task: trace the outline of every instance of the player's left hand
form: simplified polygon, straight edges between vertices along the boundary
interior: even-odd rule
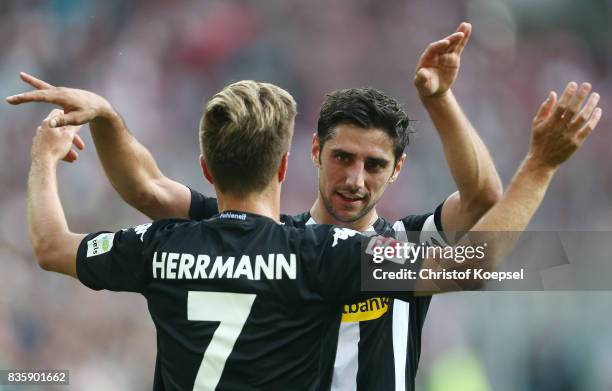
[[[528,159],[536,166],[555,170],[564,162],[569,159],[596,127],[602,117],[602,110],[598,105],[600,97],[598,93],[590,93],[592,86],[588,83],[583,83],[579,85],[575,82],[570,82],[558,100],[555,91],[550,92],[549,96],[542,104],[532,122],[532,128],[531,145]]]
[[[421,56],[417,65],[415,75],[413,82],[419,93],[423,97],[431,97],[443,95],[452,85],[456,79],[459,71],[461,54],[470,38],[472,27],[470,23],[462,22],[455,32],[443,39],[432,43],[427,47]]]
[[[49,125],[52,119],[64,114],[63,110],[53,109],[37,129],[33,142],[31,150],[31,156],[33,160],[37,158],[49,158],[53,161],[63,160],[69,162],[75,161],[78,157],[78,153],[72,149],[73,144],[77,148],[82,150],[84,146],[83,142],[77,134],[82,125],[74,126],[53,127]]]
[[[50,120],[51,127],[60,127],[70,125],[75,126],[80,125],[116,114],[108,101],[99,95],[89,91],[78,89],[62,87],[57,87],[24,72],[20,72],[21,79],[36,89],[36,90],[10,96],[6,98],[7,102],[13,105],[18,105],[33,102],[42,102],[54,104],[60,106],[63,110],[60,114]]]

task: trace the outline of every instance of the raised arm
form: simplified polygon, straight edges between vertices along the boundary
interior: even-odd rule
[[[453,94],[451,87],[458,75],[461,55],[471,35],[471,24],[462,22],[456,32],[441,40],[430,44],[420,58],[416,71],[414,82],[422,102],[429,114],[439,134],[450,171],[458,190],[447,199],[442,209],[442,223],[444,231],[465,231],[472,227],[500,198],[503,190],[500,179],[488,150],[459,105]]]
[[[46,270],[53,271],[76,277],[76,256],[79,245],[85,235],[72,233],[68,227],[62,206],[59,199],[56,174],[57,163],[69,153],[75,135],[80,127],[50,127],[49,123],[51,115],[59,115],[60,110],[54,110],[37,129],[33,142],[31,152],[32,161],[28,180],[27,203],[27,218],[30,239],[37,259],[41,267]]]
[[[533,120],[530,150],[501,199],[479,219],[460,244],[471,244],[475,241],[488,243],[485,259],[474,262],[467,261],[461,264],[455,264],[445,269],[466,270],[470,268],[483,268],[490,271],[495,270],[503,258],[511,251],[521,234],[526,228],[543,199],[550,182],[562,163],[569,159],[597,125],[602,115],[602,109],[597,107],[599,96],[596,92],[588,96],[592,86],[584,82],[579,88],[576,83],[570,82],[559,100],[554,92],[550,93],[546,101],[542,104]],[[436,281],[437,288],[444,291],[477,287],[483,281]],[[439,270],[441,263],[434,260],[426,260],[423,264],[424,268]],[[426,286],[428,281],[420,281]],[[422,286],[420,290],[430,290]]]
[[[62,107],[65,111],[57,113],[49,121],[49,126],[56,127],[89,123],[97,152],[105,172],[114,188],[126,202],[152,219],[172,217],[188,217],[191,195],[187,187],[164,176],[149,151],[130,134],[122,119],[108,102],[100,96],[88,91],[69,88],[56,87],[25,73],[20,73],[21,78],[38,90],[8,97],[7,101],[12,104],[18,104],[30,102],[48,102]],[[77,157],[72,156],[72,161]]]

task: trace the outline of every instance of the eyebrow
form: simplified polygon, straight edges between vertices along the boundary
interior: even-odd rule
[[[390,162],[390,160],[384,158],[374,157],[366,157],[365,161],[368,163],[377,165],[384,166],[388,165]],[[340,148],[331,148],[331,153],[335,155],[342,154],[347,156],[352,157],[356,156],[356,154],[347,151]]]
[[[350,156],[355,156],[355,154],[344,150],[340,148],[332,148],[331,151],[334,154],[342,154]]]
[[[388,165],[390,162],[389,160],[382,158],[368,158],[367,157],[366,162],[384,167]]]

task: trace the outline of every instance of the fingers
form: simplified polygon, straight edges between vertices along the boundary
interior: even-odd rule
[[[81,137],[77,134],[76,133],[73,139],[73,145],[80,150],[83,150],[85,146],[85,144]]]
[[[576,133],[576,139],[579,143],[586,138],[597,125],[602,115],[602,109],[597,107],[600,98],[598,93],[594,93],[589,96],[592,87],[589,83],[583,83],[579,86],[574,82],[569,82],[557,106],[554,111],[555,120],[565,122],[566,132]],[[581,111],[580,108],[588,95],[589,97]]]
[[[39,129],[43,130],[47,129],[56,128],[61,128],[61,130],[69,132],[73,134],[73,138],[72,143],[77,149],[82,150],[85,148],[85,144],[83,140],[77,133],[80,129],[82,125],[72,125],[70,124],[62,126],[56,124],[63,122],[62,117],[65,117],[63,111],[58,109],[53,109],[49,114],[43,121]]]
[[[29,84],[37,89],[48,89],[53,87],[52,85],[24,72],[20,72],[20,76],[23,81]]]
[[[457,45],[463,37],[463,33],[457,32],[441,40],[431,43],[427,48],[422,58],[428,58],[430,59],[436,56],[446,53],[452,52]]]
[[[579,146],[596,127],[600,120],[602,115],[602,109],[597,107],[600,97],[598,93],[593,93],[589,96],[592,86],[588,83],[583,83],[579,86],[574,82],[569,82],[554,110],[554,121],[561,121],[565,123],[565,131],[575,134],[575,141]],[[580,109],[586,98],[586,102],[580,111]]]
[[[79,155],[78,154],[76,151],[72,150],[70,150],[62,160],[66,162],[71,163],[77,160]]]
[[[431,43],[428,47],[427,50],[428,54],[431,54],[445,52],[450,45],[451,43],[447,38]]]
[[[548,118],[551,112],[557,101],[557,96],[555,92],[551,91],[548,96],[546,100],[542,103],[539,109],[534,118],[534,122],[538,122],[547,118]]]
[[[591,94],[583,108],[575,117],[570,124],[571,127],[577,129],[581,128],[592,116],[593,112],[597,106],[600,97],[598,93]]]
[[[45,89],[41,90],[37,90],[11,96],[7,97],[6,100],[9,103],[13,105],[18,105],[23,103],[36,102],[45,102],[52,103],[61,104],[56,94],[54,94],[55,89]]]
[[[564,116],[566,111],[569,106],[574,94],[575,94],[578,87],[576,82],[571,81],[566,87],[560,98],[557,106],[555,109],[554,115],[556,120],[559,120],[566,117]],[[571,120],[571,118],[567,121]]]
[[[464,36],[458,44],[454,49],[454,50],[457,54],[461,54],[463,50],[467,44],[470,38],[472,29],[472,25],[470,23],[464,22],[459,25],[457,32],[462,32]]]
[[[591,90],[591,85],[588,83],[582,83],[572,98],[563,116],[563,117],[568,123],[571,122],[578,111]]]
[[[55,116],[54,118],[50,119],[50,126],[53,127],[76,126],[82,125],[88,122],[89,118],[87,114],[81,111],[75,111],[66,114],[60,115]]]
[[[15,95],[6,98],[7,102],[14,105],[31,102],[45,102],[61,104],[60,99],[61,97],[56,94],[56,90],[52,85],[34,77],[24,72],[20,72],[20,76],[22,80],[38,90]]]
[[[593,111],[593,113],[589,120],[583,128],[578,131],[576,135],[576,139],[578,143],[582,143],[595,128],[599,122],[601,118],[602,114],[602,109],[598,107]]]
[[[83,125],[73,125],[57,126],[53,126],[56,120],[56,118],[47,119],[43,120],[41,124],[37,129],[37,131],[47,131],[56,130],[61,132],[65,132],[72,135],[72,142],[74,146],[81,150],[83,150],[85,146],[84,142],[80,136],[79,137],[77,133]]]
[[[64,112],[63,110],[57,109],[53,109],[47,116],[44,120],[45,121],[52,119],[52,118],[63,114]]]
[[[455,32],[444,39],[449,41],[449,45],[446,51],[451,52],[455,51],[462,41],[464,37],[465,36],[463,32]]]

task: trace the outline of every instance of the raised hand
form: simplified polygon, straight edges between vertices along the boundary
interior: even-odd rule
[[[589,94],[592,86],[588,83],[584,83],[579,86],[574,82],[569,82],[558,102],[555,91],[550,92],[547,100],[543,102],[533,120],[530,152],[528,157],[533,162],[543,167],[554,169],[571,157],[597,125],[602,116],[602,109],[597,106],[600,96],[596,93]]]
[[[113,111],[112,107],[105,99],[98,95],[89,91],[77,89],[54,86],[21,71],[20,76],[23,81],[33,86],[37,90],[6,97],[7,102],[14,105],[33,102],[43,102],[55,104],[63,108],[63,112],[54,114],[56,115],[49,120],[49,127],[59,127],[69,125],[81,125],[102,117]]]
[[[417,65],[413,82],[419,93],[423,97],[432,97],[444,94],[452,85],[456,79],[460,66],[460,60],[462,52],[470,38],[472,25],[464,22],[460,24],[455,33],[452,34],[441,40],[431,43],[425,50],[421,56]]]
[[[39,158],[48,158],[54,161],[64,160],[68,162],[73,162],[78,158],[78,154],[75,150],[71,149],[72,145],[76,146],[79,149],[83,149],[84,145],[77,133],[81,126],[70,126],[54,127],[50,126],[50,121],[55,118],[64,114],[60,109],[53,109],[37,129],[33,141],[31,152],[32,160]]]

